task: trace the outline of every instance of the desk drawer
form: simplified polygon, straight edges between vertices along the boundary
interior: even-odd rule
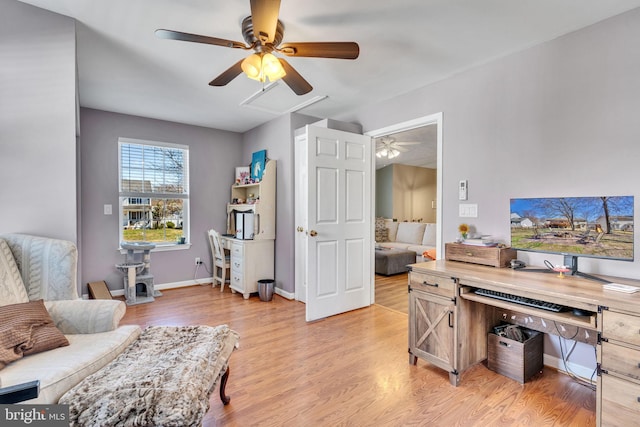
[[[232,244],[230,252],[231,257],[236,256],[241,257],[243,256],[244,248],[242,244]]]
[[[439,276],[430,274],[416,272],[412,271],[409,275],[409,279],[411,288],[421,290],[429,293],[441,295],[447,297],[455,297],[455,281],[450,277]]]
[[[244,290],[244,288],[243,275],[237,271],[234,271],[231,273],[230,284],[232,288]]]
[[[636,425],[640,416],[640,386],[639,384],[628,381],[609,375],[603,374],[601,378],[602,409],[601,410],[601,426],[629,426]]]
[[[602,314],[602,338],[611,339],[630,344],[640,346],[640,317],[608,310],[604,310]]]
[[[511,260],[516,258],[517,254],[516,250],[509,248],[487,247],[459,244],[460,243],[447,243],[445,246],[445,256],[446,260],[460,261],[470,263],[499,267],[505,267],[509,265]]]
[[[601,364],[603,370],[616,372],[635,379],[640,380],[640,350],[633,349],[607,342],[602,342],[602,359]]]
[[[234,271],[241,272],[243,271],[243,259],[242,257],[232,256],[230,261],[232,270]]]

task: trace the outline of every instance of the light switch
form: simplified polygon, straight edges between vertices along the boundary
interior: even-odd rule
[[[112,215],[112,205],[110,204],[105,204],[104,207],[104,215]]]
[[[478,205],[476,204],[459,204],[459,217],[468,217],[477,218],[478,216]]]

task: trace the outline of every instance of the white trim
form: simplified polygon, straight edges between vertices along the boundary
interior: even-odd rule
[[[437,124],[437,182],[436,187],[437,191],[436,210],[436,237],[437,259],[444,259],[444,247],[442,235],[443,206],[442,202],[443,188],[443,126],[443,112],[437,113],[425,116],[366,132],[364,134],[372,137],[372,141],[376,138],[394,133],[405,131],[432,124]]]
[[[214,278],[210,277],[211,278],[203,278],[199,279],[176,282],[161,284],[154,284],[154,290],[163,290],[180,288],[198,285],[212,284]],[[122,289],[117,289],[113,290],[109,289],[110,294],[113,296],[124,296],[124,284]],[[88,299],[88,294],[83,294],[83,299]]]
[[[154,248],[150,250],[151,253],[158,252],[170,251],[183,250],[187,250],[191,248],[191,243],[177,244],[159,244]],[[120,247],[119,246],[118,250],[122,255],[126,255],[128,251]]]
[[[154,284],[154,289],[159,290],[163,290],[180,288],[192,286],[197,285],[207,285],[213,283],[213,277],[203,278],[178,282],[167,283],[163,284]],[[275,287],[274,290],[275,293],[289,300],[294,300],[294,294],[283,290],[281,288]],[[112,296],[124,296],[124,288],[120,289],[110,290],[109,291]],[[84,299],[89,299],[89,294],[83,294],[82,297]]]
[[[293,293],[285,291],[280,288],[276,287],[274,287],[274,289],[275,293],[289,300],[294,300],[295,298],[295,293]]]
[[[278,80],[267,85],[244,100],[238,105],[246,107],[276,115],[280,115],[293,112],[300,110],[325,99],[329,96],[325,95],[317,95],[301,102],[301,103],[292,106],[282,111],[278,111],[260,106],[252,104],[252,102],[267,94],[272,89],[279,87],[281,84],[281,80]],[[289,89],[284,86],[281,87],[285,88]]]
[[[573,362],[568,361],[567,366],[573,374],[577,376],[586,382],[594,381],[594,386],[597,377],[594,373],[595,367],[590,367],[582,365],[577,364]],[[543,354],[543,365],[551,367],[558,370],[560,373],[568,374],[565,370],[565,365],[560,358],[551,355]]]
[[[189,146],[184,144],[180,144],[167,142],[147,140],[143,140],[139,139],[124,137],[119,137],[118,140],[119,144],[123,143],[130,144],[160,146],[168,148],[175,148],[189,151]]]
[[[168,199],[182,199],[189,200],[189,193],[175,193],[153,192],[140,192],[122,191],[120,193],[120,197],[129,198],[145,198]]]

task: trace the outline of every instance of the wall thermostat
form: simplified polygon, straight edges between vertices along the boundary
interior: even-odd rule
[[[468,196],[468,181],[466,180],[460,180],[459,185],[459,200],[467,200]]]

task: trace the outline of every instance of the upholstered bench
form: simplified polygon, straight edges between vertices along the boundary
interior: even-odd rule
[[[239,342],[238,334],[226,325],[216,326],[190,326],[180,327],[154,326],[146,328],[137,340],[108,365],[85,379],[62,396],[58,403],[70,405],[70,425],[75,426],[107,426],[128,425],[183,426],[201,425],[202,419],[209,408],[209,396],[220,379],[220,397],[225,405],[230,401],[224,392],[229,372],[228,365],[229,358]]]
[[[401,273],[407,271],[407,265],[416,263],[416,253],[412,251],[400,249],[376,248],[375,253],[375,274],[390,275]]]

